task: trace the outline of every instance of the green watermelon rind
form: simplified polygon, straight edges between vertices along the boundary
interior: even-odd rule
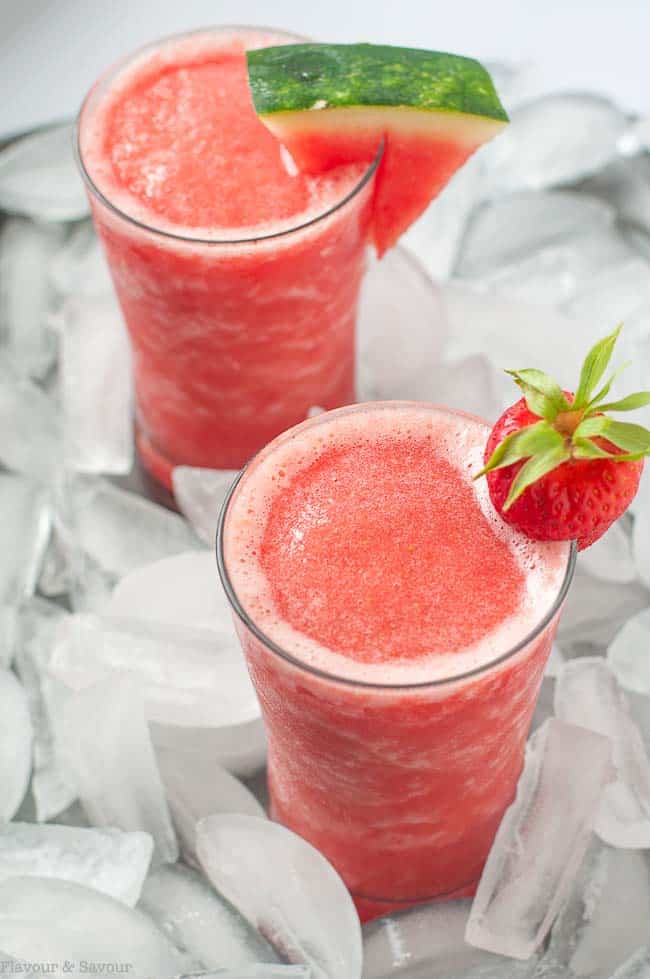
[[[476,60],[452,54],[407,48],[362,43],[349,45],[321,44],[297,44],[263,48],[247,52],[249,79],[255,109],[259,116],[266,117],[279,113],[364,106],[419,109],[424,111],[457,113],[507,122],[508,118],[486,69]]]

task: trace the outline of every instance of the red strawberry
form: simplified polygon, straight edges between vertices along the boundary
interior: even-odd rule
[[[641,426],[614,421],[606,415],[606,411],[628,411],[650,403],[650,392],[639,392],[617,401],[604,403],[614,378],[610,378],[595,395],[595,390],[608,366],[620,327],[591,350],[584,362],[576,395],[562,390],[555,381],[543,372],[531,369],[510,372],[525,396],[504,412],[491,432],[485,451],[485,467],[479,475],[486,475],[493,504],[506,521],[534,540],[576,540],[580,550],[594,543],[627,508],[636,494],[643,466],[643,457],[650,454],[650,432]]]

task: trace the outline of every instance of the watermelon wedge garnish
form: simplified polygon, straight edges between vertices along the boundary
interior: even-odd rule
[[[488,73],[477,61],[446,53],[371,44],[336,45],[324,44],[298,44],[258,49],[247,52],[250,85],[255,109],[262,121],[289,150],[301,171],[317,175],[339,165],[373,160],[383,140],[383,154],[376,178],[372,234],[379,255],[394,243],[475,150],[498,134],[508,120]]]

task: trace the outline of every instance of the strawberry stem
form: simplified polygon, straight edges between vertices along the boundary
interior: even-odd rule
[[[583,419],[585,413],[581,410],[571,410],[558,413],[552,426],[561,434],[566,437],[571,438]]]

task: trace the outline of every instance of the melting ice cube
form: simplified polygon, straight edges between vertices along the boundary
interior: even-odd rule
[[[0,830],[0,880],[25,876],[48,877],[75,882],[102,892],[131,906],[135,905],[139,897],[152,854],[153,842],[148,834],[140,832],[126,833],[113,829],[94,829],[55,825],[40,826],[29,823],[11,823]]]
[[[591,837],[591,828],[603,789],[611,777],[610,747],[607,739],[590,731],[551,719],[535,732],[527,746],[525,767],[517,788],[517,796],[503,818],[480,881],[466,930],[466,939],[469,943],[493,952],[521,959],[528,959],[540,945],[567,897]]]
[[[12,218],[5,222],[0,232],[0,345],[11,357],[21,375],[43,379],[55,361],[57,347],[56,336],[48,322],[54,298],[47,271],[49,261],[63,242],[64,235],[61,227],[38,225],[22,218]]]
[[[196,827],[200,820],[207,816],[218,813],[241,813],[265,818],[264,810],[248,788],[228,771],[220,766],[209,753],[209,740],[201,753],[188,753],[166,749],[159,749],[156,754],[171,813],[184,855],[191,862],[195,862]]]
[[[650,763],[640,731],[630,715],[625,698],[605,659],[598,657],[585,657],[567,662],[559,673],[556,685],[555,700],[556,714],[563,720],[600,733],[610,739],[618,779],[604,792],[595,823],[596,832],[606,842],[615,846],[640,847],[650,846]]]
[[[271,947],[224,898],[217,894],[199,874],[181,865],[161,867],[152,872],[145,882],[139,907],[150,916],[171,939],[177,947],[191,958],[198,968],[242,968],[255,962],[277,962],[277,957]]]
[[[609,646],[607,654],[607,661],[612,672],[623,688],[650,696],[650,608],[642,611],[628,620]]]
[[[246,815],[219,815],[205,818],[197,828],[197,851],[201,865],[214,885],[274,946],[289,961],[310,966],[312,979],[360,979],[362,964],[361,934],[358,916],[345,885],[324,857],[303,839],[276,823]]]
[[[9,822],[19,808],[27,789],[31,772],[32,750],[32,727],[26,693],[14,674],[6,670],[0,670],[0,823]]]
[[[13,142],[0,155],[0,207],[10,212],[26,214],[32,217],[49,221],[73,221],[88,215],[89,207],[83,183],[78,171],[74,157],[73,142],[76,128],[71,123],[40,131]]]
[[[550,942],[539,971],[539,976],[588,976],[592,979],[608,979],[629,953],[647,938],[650,915],[650,870],[642,853],[611,848],[593,837],[568,900],[552,929]]]
[[[63,403],[65,461],[68,467],[79,472],[124,474],[130,471],[133,462],[132,395],[130,352],[125,328],[116,300],[112,299],[77,299],[66,302],[63,315],[61,379]]]
[[[173,484],[175,498],[181,510],[190,522],[199,537],[212,547],[215,543],[217,523],[222,504],[229,489],[237,475],[237,470],[214,470],[180,466],[173,470]]]
[[[57,746],[70,783],[74,785],[92,824],[100,827],[111,826],[130,831],[141,830],[150,833],[155,842],[157,861],[174,862],[178,856],[178,848],[145,719],[140,691],[129,678],[118,677],[69,696],[64,703],[56,728]]]
[[[56,968],[47,975],[76,978],[90,974],[82,963],[112,963],[116,972],[139,977],[154,976],[158,979],[171,979],[187,969],[187,960],[178,952],[169,939],[147,916],[100,892],[75,883],[48,878],[18,877],[0,882],[0,945],[10,956],[36,963],[54,963]]]
[[[0,460],[8,468],[43,481],[52,479],[56,468],[62,458],[62,432],[58,408],[52,398],[28,379],[19,375],[14,366],[5,359],[0,359],[0,423],[3,438],[0,442]]]

